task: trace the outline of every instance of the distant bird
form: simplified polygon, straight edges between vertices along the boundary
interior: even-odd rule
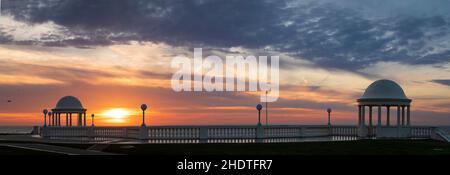
[[[11,100],[7,100],[8,104],[9,103],[13,102]]]

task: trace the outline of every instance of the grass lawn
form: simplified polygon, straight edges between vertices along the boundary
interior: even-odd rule
[[[139,154],[162,155],[450,155],[450,143],[443,142],[432,140],[359,140],[357,141],[327,142],[309,142],[287,143],[259,144],[145,144],[123,145],[111,145],[104,151],[109,152],[127,154]]]

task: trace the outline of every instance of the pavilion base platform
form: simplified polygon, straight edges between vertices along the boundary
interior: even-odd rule
[[[402,128],[394,127],[380,127],[382,128],[377,128],[377,138],[410,138],[411,136],[411,128],[406,128],[400,127]]]

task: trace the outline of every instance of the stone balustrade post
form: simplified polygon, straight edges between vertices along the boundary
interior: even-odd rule
[[[90,141],[94,141],[95,139],[95,133],[94,129],[96,128],[92,127],[89,127],[88,129],[87,127],[87,132],[88,140]]]
[[[256,143],[263,143],[264,137],[265,139],[264,127],[260,125],[259,124],[256,128]]]
[[[142,140],[148,140],[149,138],[148,130],[147,126],[141,126],[139,129],[139,139]]]
[[[43,137],[45,140],[48,136],[48,127],[44,127],[42,128],[41,137]]]
[[[199,135],[199,142],[202,143],[207,143],[208,141],[208,128],[206,127],[200,127],[199,130],[200,128]]]
[[[128,130],[125,126],[125,128],[123,128],[123,137],[125,138],[129,138],[128,135]]]

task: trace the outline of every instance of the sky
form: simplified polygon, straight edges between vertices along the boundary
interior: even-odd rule
[[[407,96],[413,100],[411,120],[413,125],[450,125],[450,0],[377,0],[151,0],[2,0],[0,23],[0,125],[35,125],[43,123],[42,108],[52,109],[61,97],[71,95],[78,97],[90,114],[95,112],[98,125],[140,125],[140,104],[145,103],[149,106],[146,123],[152,125],[192,125],[253,124],[258,120],[255,106],[259,101],[260,93],[236,92],[173,92],[170,82],[174,69],[169,65],[173,57],[179,55],[192,57],[194,48],[203,48],[204,55],[213,54],[223,56],[230,54],[255,55],[280,55],[280,97],[277,102],[269,103],[269,123],[274,124],[327,124],[326,108],[332,108],[332,124],[357,124],[357,99],[372,82],[381,79],[394,80],[402,86]],[[128,112],[126,116],[116,118],[106,115],[110,109],[121,109]]]

